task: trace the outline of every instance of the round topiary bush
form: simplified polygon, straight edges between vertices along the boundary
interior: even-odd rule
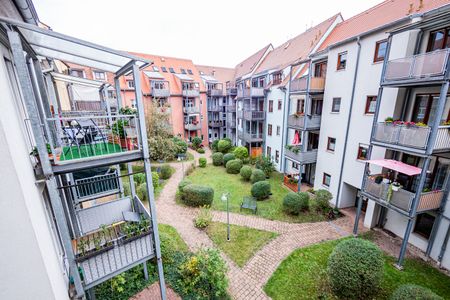
[[[246,147],[242,146],[239,146],[235,148],[233,152],[237,158],[242,160],[248,158],[248,149]]]
[[[320,190],[315,191],[315,198],[317,205],[318,209],[322,211],[326,211],[330,209],[330,201],[333,197],[331,193],[327,190],[323,189],[318,189]]]
[[[210,149],[211,147],[211,150],[216,152],[217,150],[218,152],[218,146],[219,140],[214,140],[211,144]]]
[[[253,184],[260,181],[264,181],[266,179],[266,175],[265,174],[262,170],[258,169],[254,169],[252,172],[250,179]]]
[[[223,139],[218,142],[218,151],[222,153],[226,153],[231,149],[232,145],[230,141],[225,139]]]
[[[223,162],[224,166],[226,166],[228,161],[230,161],[236,159],[235,155],[232,153],[228,153],[224,155],[223,158]]]
[[[219,152],[217,152],[212,155],[212,161],[214,166],[218,166],[223,165],[223,157],[224,157],[223,153]]]
[[[206,167],[207,163],[207,162],[206,158],[199,158],[199,167],[204,168]]]
[[[139,185],[145,182],[145,174],[141,173],[138,173],[133,175],[133,179],[136,185]]]
[[[283,200],[283,208],[285,212],[290,214],[297,215],[302,211],[307,210],[308,208],[309,199],[309,195],[306,193],[295,193],[291,192],[285,196]]]
[[[199,154],[204,154],[205,152],[206,151],[202,148],[198,148],[197,151]]]
[[[164,180],[166,180],[170,178],[172,174],[172,167],[171,169],[170,165],[162,165],[160,171],[160,178]]]
[[[184,187],[186,187],[188,185],[192,184],[192,181],[189,179],[186,178],[184,179],[178,184],[178,188],[179,192],[183,192]]]
[[[153,172],[151,173],[152,175],[152,183],[154,188],[158,187],[159,185],[159,176],[157,172]]]
[[[241,177],[246,181],[249,181],[252,174],[252,168],[249,166],[244,166],[240,169],[240,173]]]
[[[226,169],[227,173],[232,174],[239,174],[240,170],[241,169],[243,165],[241,160],[237,159],[232,160],[228,161],[226,165]]]
[[[424,287],[412,284],[406,284],[399,286],[394,292],[390,298],[390,300],[402,300],[406,299],[427,300],[442,300],[443,298],[437,295],[430,290]]]
[[[214,190],[210,187],[199,185],[193,184],[189,184],[182,189],[182,199],[184,203],[190,206],[197,206],[195,207],[207,205],[208,207],[212,203],[214,195]]]
[[[381,250],[373,243],[369,241],[357,238],[353,238],[342,241],[338,244],[333,251],[328,260],[328,276],[331,288],[335,295],[343,299],[369,299],[377,293],[382,281],[384,268],[384,260]]]
[[[140,200],[143,201],[148,201],[147,190],[147,184],[145,183],[141,183],[137,188],[136,193]]]
[[[261,200],[265,199],[269,197],[271,193],[271,187],[269,182],[265,181],[260,181],[253,184],[251,190],[251,195],[257,199],[257,200]]]

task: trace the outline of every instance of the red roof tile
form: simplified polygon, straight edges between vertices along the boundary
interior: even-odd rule
[[[270,44],[268,44],[268,45],[258,51],[237,65],[236,64],[235,71],[235,78],[238,78],[252,72],[257,65],[260,60],[261,60],[268,49],[274,47]]]

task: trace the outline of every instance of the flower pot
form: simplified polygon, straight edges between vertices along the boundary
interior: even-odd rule
[[[382,182],[388,184],[390,183],[390,180],[387,178],[383,178]]]
[[[399,191],[400,187],[401,186],[393,185],[392,186],[392,190],[396,192]]]
[[[93,257],[101,254],[110,250],[114,248],[114,244],[112,242],[109,246],[104,245],[98,250],[96,249],[88,250],[84,255],[80,253],[81,254],[77,254],[76,258],[74,259],[79,263]]]

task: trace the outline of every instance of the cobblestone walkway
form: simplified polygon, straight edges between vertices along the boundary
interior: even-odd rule
[[[351,222],[344,217],[333,223],[325,222],[294,224],[278,221],[273,221],[253,216],[230,213],[230,223],[279,233],[280,235],[262,248],[249,260],[243,268],[240,268],[222,252],[223,257],[228,265],[229,291],[233,299],[271,299],[263,292],[263,287],[272,274],[283,260],[295,249],[327,240],[336,239],[349,234],[348,226],[339,226]],[[193,224],[193,219],[198,210],[179,206],[174,202],[178,184],[183,179],[182,168],[179,163],[172,164],[176,171],[165,186],[157,202],[158,222],[174,226],[190,249],[194,251],[202,247],[214,247],[213,243],[205,233],[195,228]],[[213,221],[226,222],[226,212],[213,211]],[[198,157],[210,157],[210,152],[203,154],[193,153],[197,165]]]

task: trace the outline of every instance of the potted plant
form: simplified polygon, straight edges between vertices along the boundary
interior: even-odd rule
[[[383,180],[383,176],[379,175],[377,176],[376,176],[374,181],[375,181],[376,184],[380,184]]]
[[[386,118],[385,119],[385,124],[389,125],[393,123],[394,121],[393,117],[388,117]]]
[[[30,155],[34,156],[38,161],[39,163],[40,161],[39,155],[38,152],[37,147],[35,146],[30,153]],[[50,160],[54,159],[53,158],[53,154],[51,150],[51,147],[49,143],[47,143],[46,146],[48,155]]]
[[[422,122],[418,122],[414,124],[416,125],[414,126],[421,127],[428,127],[428,125]]]
[[[393,191],[398,192],[401,187],[401,185],[397,182],[393,182],[391,185]]]
[[[119,119],[112,126],[112,132],[113,136],[118,136],[120,140],[120,146],[124,149],[129,149],[130,151],[130,145],[132,148],[132,143],[128,141],[127,141],[125,129],[127,127],[129,127],[129,120]]]

